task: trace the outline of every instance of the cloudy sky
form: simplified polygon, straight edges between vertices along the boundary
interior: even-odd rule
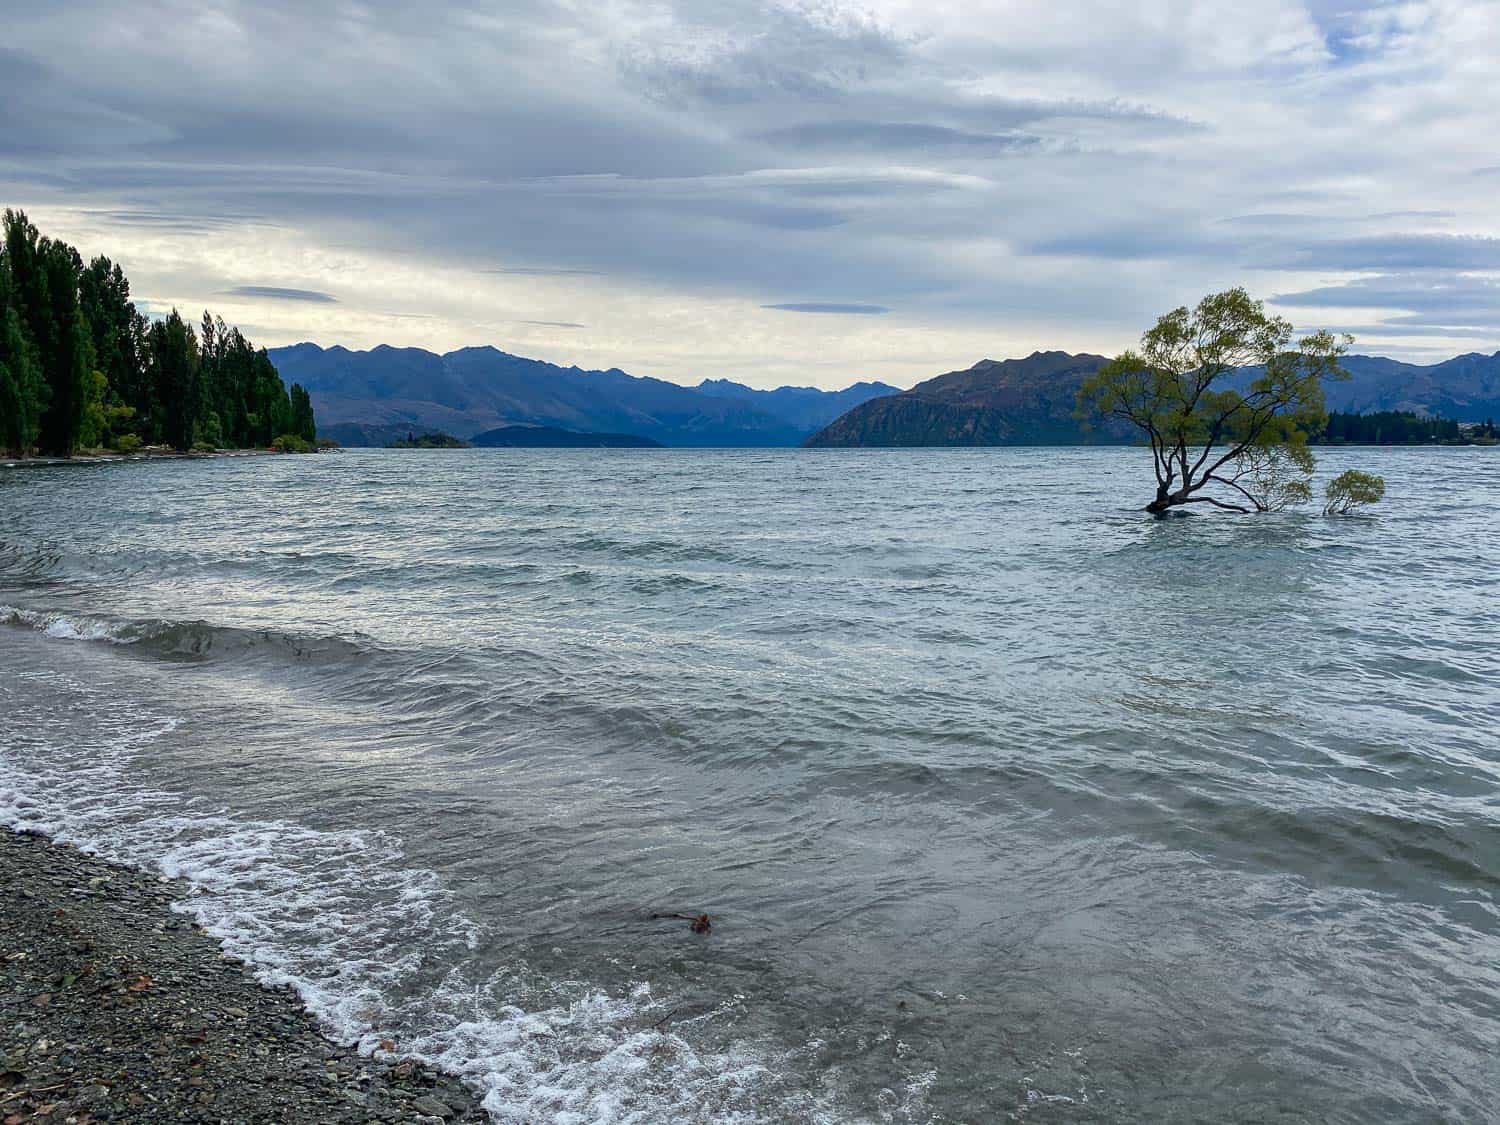
[[[1500,1],[1383,3],[994,0],[482,0],[422,4],[289,0],[0,3],[0,194],[51,232],[122,262],[148,310],[214,308],[261,342],[452,347],[486,342],[523,355],[694,382],[703,377],[840,386],[864,377],[906,385],[944,370],[1048,347],[1110,352],[1130,343],[1157,314],[1217,288],[1242,283],[1303,326],[1350,329],[1362,350],[1425,361],[1500,344]]]

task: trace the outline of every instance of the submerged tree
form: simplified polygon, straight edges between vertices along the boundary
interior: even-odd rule
[[[1358,507],[1379,502],[1384,496],[1384,482],[1382,477],[1356,470],[1347,470],[1329,483],[1325,491],[1324,515],[1347,515]]]
[[[1319,331],[1293,344],[1293,326],[1282,318],[1271,316],[1240,287],[1205,297],[1195,309],[1179,308],[1165,315],[1143,337],[1139,351],[1126,351],[1086,380],[1077,397],[1081,414],[1123,419],[1143,431],[1151,450],[1158,489],[1145,510],[1158,514],[1176,506],[1204,503],[1239,512],[1274,510],[1309,499],[1312,459],[1306,448],[1307,436],[1319,430],[1325,421],[1323,380],[1348,377],[1338,363],[1353,339]]]
[[[1312,496],[1311,478],[1315,467],[1315,458],[1304,443],[1251,444],[1218,471],[1218,477],[1251,501],[1256,511],[1281,511],[1291,506],[1308,502]]]

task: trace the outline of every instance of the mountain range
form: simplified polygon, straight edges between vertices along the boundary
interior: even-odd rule
[[[1073,415],[1075,395],[1084,380],[1108,361],[1101,355],[1037,352],[1021,360],[984,360],[970,368],[932,378],[900,394],[863,401],[804,442],[811,447],[1080,444],[1131,441],[1138,436],[1122,423],[1098,423],[1085,430]],[[1381,357],[1355,355],[1341,361],[1351,378],[1324,384],[1328,409],[1342,412],[1407,411],[1465,421],[1479,421],[1500,416],[1500,354],[1488,355],[1472,353],[1430,366],[1413,365]]]
[[[1085,431],[1073,416],[1074,395],[1084,379],[1106,361],[1105,356],[1049,351],[1014,360],[989,360],[921,382],[907,391],[879,382],[859,382],[837,392],[799,386],[760,391],[729,380],[707,379],[691,387],[618,370],[592,371],[515,356],[491,347],[471,347],[439,355],[422,349],[381,346],[365,351],[303,343],[269,352],[283,378],[309,390],[321,433],[347,445],[386,445],[414,430],[441,430],[466,439],[507,426],[551,427],[566,431],[638,436],[669,446],[791,446],[1067,444],[1132,440],[1133,434],[1107,424]],[[1364,354],[1344,358],[1351,379],[1327,384],[1328,407],[1345,412],[1405,410],[1471,422],[1500,416],[1500,356],[1470,353],[1427,367]]]
[[[270,356],[284,379],[308,389],[316,412],[319,433],[348,445],[386,445],[413,430],[439,430],[467,439],[485,431],[518,425],[638,436],[671,446],[792,446],[867,398],[898,393],[900,388],[866,381],[837,392],[788,387],[766,392],[723,380],[706,380],[697,387],[630,375],[620,370],[590,371],[512,355],[491,347],[470,347],[440,355],[422,349],[381,346],[363,352],[306,343],[271,350]]]

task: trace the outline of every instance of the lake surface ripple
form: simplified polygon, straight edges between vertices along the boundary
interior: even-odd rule
[[[1500,1121],[1500,456],[1487,449],[1339,450],[1323,455],[1323,475],[1356,465],[1385,474],[1388,499],[1370,517],[1144,518],[1148,463],[1139,449],[958,451],[446,451],[68,467],[0,472],[0,823],[36,828],[192,881],[196,916],[269,981],[293,984],[333,1033],[372,1048],[384,1037],[470,1078],[503,1122]],[[710,937],[653,912],[711,913]]]

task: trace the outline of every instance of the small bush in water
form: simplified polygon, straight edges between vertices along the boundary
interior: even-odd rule
[[[1382,477],[1356,470],[1348,470],[1330,482],[1325,492],[1324,515],[1344,515],[1363,505],[1374,504],[1382,499],[1384,492],[1384,482]]]
[[[287,433],[279,436],[272,442],[272,448],[278,452],[289,453],[306,453],[311,451],[311,447],[308,442],[298,435]]]

